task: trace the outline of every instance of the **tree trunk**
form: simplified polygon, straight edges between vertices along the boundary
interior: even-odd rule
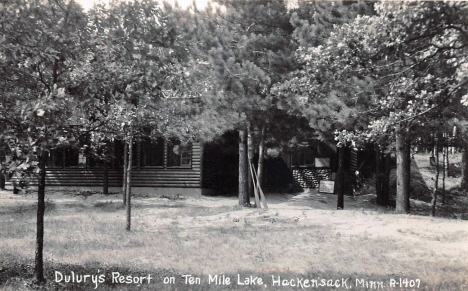
[[[5,190],[6,178],[5,174],[0,172],[0,190]],[[5,155],[3,149],[0,153],[0,165],[1,167],[1,162],[4,161],[4,157]]]
[[[257,169],[259,187],[263,189],[263,182],[264,168],[264,164],[265,144],[266,126],[264,123],[261,130],[261,134],[259,144],[259,154],[258,167],[258,171]]]
[[[384,202],[383,206],[388,206],[389,204],[389,196],[390,180],[391,160],[391,155],[387,153],[384,157],[384,170],[381,188],[382,186],[382,192],[383,202]]]
[[[438,146],[438,142],[436,139],[436,144],[435,149],[436,147],[435,154],[435,158],[436,160],[435,165],[436,169],[435,184],[432,197],[431,206],[432,211],[431,215],[434,217],[436,214],[436,207],[437,197],[438,191],[437,193],[438,188],[439,170],[439,157]]]
[[[411,184],[411,164],[412,160],[411,155],[411,136],[409,133],[409,128],[406,132],[406,159],[405,168],[406,166],[405,175],[406,173],[405,183],[407,183],[408,195],[405,196],[405,203],[408,207],[408,214],[410,211],[410,204]]]
[[[104,165],[103,182],[103,194],[108,194],[108,163],[105,159],[104,161]]]
[[[337,184],[337,196],[338,194],[337,201],[337,209],[344,209],[344,180],[344,147],[339,147],[338,150],[339,157],[338,164],[338,170],[336,179],[338,183]]]
[[[131,137],[128,143],[128,157],[126,188],[126,230],[130,232],[131,226],[131,187],[132,169],[133,147],[133,137]]]
[[[253,167],[254,147],[254,143],[252,133],[252,129],[250,125],[247,128],[247,143],[248,169],[248,194],[250,198],[254,192],[254,188],[253,175],[251,168],[251,164]],[[257,200],[258,200],[256,196],[255,199],[256,202],[255,207],[260,207],[260,205]]]
[[[461,189],[465,191],[468,191],[468,143],[464,145],[462,155],[462,172]]]
[[[0,173],[0,190],[5,190],[5,186],[6,182],[5,175],[2,173]]]
[[[378,143],[374,144],[375,156],[375,182],[376,186],[377,204],[380,205],[384,205],[383,193],[382,188],[382,173],[381,158],[381,154],[380,149]]]
[[[396,206],[395,213],[410,213],[409,194],[409,175],[407,172],[409,168],[408,164],[410,162],[408,158],[409,156],[407,152],[408,150],[406,132],[403,128],[398,127],[396,134],[396,144],[397,166],[397,185],[396,202]]]
[[[43,253],[44,231],[44,224],[45,202],[45,182],[46,172],[47,152],[43,151],[40,157],[39,166],[40,170],[38,180],[38,197],[36,235],[36,244],[35,263],[35,267],[34,278],[37,283],[45,283],[43,261]]]
[[[248,176],[247,159],[247,155],[246,144],[247,134],[246,129],[240,129],[239,132],[239,205],[244,205],[250,204],[250,198],[248,194]]]
[[[124,149],[124,157],[123,176],[123,184],[122,188],[123,198],[123,204],[126,205],[126,201],[127,179],[128,158],[128,144],[129,143],[125,142]]]
[[[19,183],[15,180],[12,181],[13,187],[13,194],[19,194],[18,184]]]

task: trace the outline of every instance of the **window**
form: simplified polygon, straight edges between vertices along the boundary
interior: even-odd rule
[[[47,166],[50,167],[58,167],[62,168],[63,167],[64,155],[62,151],[58,149],[54,149],[50,151],[48,160],[47,162]]]
[[[124,162],[124,157],[123,159],[124,153],[124,145],[123,141],[119,140],[115,140],[114,142],[114,146],[113,151],[114,157],[113,164],[114,168],[123,168]]]
[[[320,142],[316,142],[316,148],[315,167],[318,168],[330,168],[331,163],[330,162],[330,158],[333,154],[329,146],[328,146],[324,143]]]
[[[63,168],[76,167],[80,166],[80,156],[79,149],[75,148],[61,148],[59,149],[54,149],[50,151],[47,166],[54,168]]]
[[[86,167],[87,159],[85,154],[81,153],[79,153],[78,159],[79,167],[85,168]]]
[[[143,139],[141,142],[141,150],[140,163],[141,167],[158,167],[156,166],[164,167],[164,140],[161,138],[159,138],[155,141],[148,139]]]
[[[293,154],[292,159],[292,165],[295,166],[312,166],[314,165],[315,157],[313,149],[309,147],[301,147],[303,148],[299,148],[295,154]]]
[[[177,167],[190,168],[192,160],[192,148],[191,144],[181,145],[180,142],[168,142],[167,153],[167,167]]]
[[[329,168],[331,164],[330,158],[333,154],[333,150],[326,144],[322,142],[318,141],[312,141],[307,144],[301,144],[296,151],[292,154],[291,159],[292,166],[297,167],[308,167],[325,168]]]

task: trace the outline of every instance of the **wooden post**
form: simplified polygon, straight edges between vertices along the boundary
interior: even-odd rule
[[[450,168],[449,157],[450,149],[447,145],[446,150],[447,151],[446,158],[446,173],[449,178],[450,175]]]
[[[263,186],[264,164],[265,146],[266,126],[264,123],[262,126],[260,139],[259,146],[259,156],[258,165],[257,176],[259,183],[258,181],[258,185],[261,189]],[[287,166],[290,167],[290,165]]]
[[[442,186],[441,205],[445,205],[446,199],[445,194],[445,187],[446,169],[446,161],[447,151],[448,151],[446,146],[443,143],[442,149],[443,153],[442,170]]]
[[[256,177],[256,187],[259,194],[260,195],[260,199],[263,204],[265,209],[268,209],[268,207],[264,193],[261,187],[261,185],[259,181],[259,177],[255,171],[255,170],[254,166],[253,169],[254,177]]]
[[[255,200],[255,205],[257,208],[261,208],[261,207],[258,190],[258,181],[255,176],[256,176],[255,174],[254,167],[250,161],[249,162],[249,168],[251,176],[251,179],[253,184],[253,188]]]
[[[255,206],[257,207],[261,207],[259,200],[257,189],[255,188],[254,181],[255,180],[253,170],[254,143],[253,138],[252,129],[250,125],[247,128],[247,147],[248,165],[249,163],[248,169],[249,173],[250,173],[248,181],[248,188],[249,196],[251,196],[252,192],[254,192],[255,200]]]

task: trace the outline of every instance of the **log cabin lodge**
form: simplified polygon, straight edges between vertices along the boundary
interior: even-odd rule
[[[220,142],[201,143],[197,142],[182,145],[178,142],[170,141],[160,138],[156,141],[145,139],[133,142],[132,193],[156,193],[160,194],[205,195],[236,193],[238,185],[238,146],[235,135]],[[273,157],[267,157],[264,162],[265,166],[264,183],[266,191],[277,191],[311,189],[317,188],[320,180],[333,180],[337,162],[336,153],[337,148],[318,141],[311,141],[302,144],[286,152]],[[46,173],[46,187],[54,189],[71,188],[82,190],[101,190],[104,178],[104,163],[73,148],[66,148],[50,152]],[[123,142],[116,140],[112,145],[114,159],[107,164],[109,192],[120,192],[123,183],[123,158],[124,146]],[[36,181],[31,181],[30,185],[35,187]],[[253,162],[258,161],[258,155]]]

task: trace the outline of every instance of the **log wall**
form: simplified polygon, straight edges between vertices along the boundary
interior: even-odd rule
[[[135,167],[132,171],[132,187],[163,187],[186,188],[201,188],[201,158],[202,148],[200,144],[196,143],[192,145],[192,163],[191,168],[175,167],[147,167],[139,168]],[[104,169],[102,168],[51,168],[46,170],[46,186],[102,186]],[[109,187],[122,187],[123,169],[108,169]],[[38,182],[34,180],[30,180],[30,185],[35,186]]]

